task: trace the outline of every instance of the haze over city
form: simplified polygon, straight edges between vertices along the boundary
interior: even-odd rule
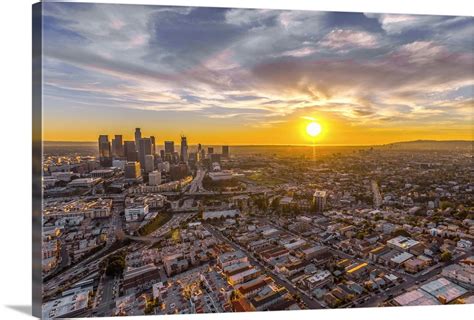
[[[474,28],[471,17],[463,17],[234,9],[104,5],[96,4],[48,3],[44,7],[44,132],[43,139],[50,141],[96,141],[98,134],[123,132],[125,140],[134,138],[130,134],[137,125],[161,141],[186,134],[192,143],[237,145],[304,144],[368,145],[423,139],[448,140],[472,140],[472,105],[474,54],[470,37]],[[323,128],[316,140],[306,134],[305,127],[314,120]]]

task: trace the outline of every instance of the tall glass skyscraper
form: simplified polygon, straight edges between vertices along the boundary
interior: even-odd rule
[[[139,143],[142,136],[141,134],[141,130],[140,128],[136,128],[135,131],[135,143],[136,151],[139,151]]]
[[[99,153],[99,157],[100,165],[103,167],[108,167],[112,166],[111,146],[109,141],[108,139],[108,135],[100,135],[98,139]]]
[[[187,162],[188,160],[188,149],[187,140],[186,136],[181,136],[181,159],[183,162]]]

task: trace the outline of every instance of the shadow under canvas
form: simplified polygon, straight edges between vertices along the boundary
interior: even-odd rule
[[[7,307],[18,312],[28,315],[32,315],[32,306],[30,305],[8,305],[5,307]]]

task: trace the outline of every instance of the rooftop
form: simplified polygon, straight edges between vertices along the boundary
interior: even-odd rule
[[[398,236],[394,238],[387,241],[387,243],[405,250],[407,250],[416,245],[420,243],[419,242],[413,239],[402,236]]]
[[[391,259],[391,261],[397,264],[400,264],[404,262],[413,257],[413,255],[409,253],[405,252],[403,252],[398,255],[397,255]]]
[[[401,306],[410,306],[431,305],[436,305],[440,304],[438,300],[426,292],[420,289],[418,289],[411,291],[407,292],[395,298],[395,302]]]
[[[366,262],[362,263],[354,267],[347,271],[347,273],[352,273],[357,271],[367,266],[368,264],[369,263],[364,263]]]
[[[457,298],[461,296],[467,292],[467,290],[451,282],[445,278],[440,278],[430,282],[422,286],[421,285],[421,289],[432,295],[434,297],[440,299],[445,299],[446,303],[448,303]]]
[[[89,298],[89,294],[91,290],[92,292],[92,287],[89,287],[82,290],[58,299],[43,304],[42,311],[44,319],[61,318],[66,316],[77,311],[84,309],[88,306]]]

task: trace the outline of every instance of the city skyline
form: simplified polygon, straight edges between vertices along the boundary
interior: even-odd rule
[[[292,146],[299,147],[297,146],[320,147],[345,147],[381,146],[400,143],[421,142],[470,142],[472,139],[448,139],[444,140],[426,139],[417,139],[415,140],[408,140],[388,142],[387,143],[373,144],[368,143],[364,144],[324,144],[316,142],[314,143],[310,142],[297,144],[284,143],[278,144],[273,143],[263,144],[257,144],[245,143],[241,144],[223,143],[208,143],[205,141],[193,141],[187,145],[193,147],[197,147],[198,145],[209,146],[220,146],[224,145],[237,147],[240,146],[244,147],[247,146],[263,147],[268,146]],[[68,140],[46,140],[42,143],[51,144],[82,144],[80,143],[89,144],[97,144],[97,136],[96,139],[87,141],[83,140],[74,141]],[[158,137],[156,145],[165,148],[165,143],[169,141],[173,142],[175,146],[180,147],[181,135],[176,138],[172,139],[168,137]],[[105,133],[104,135],[110,136],[111,140],[116,135],[121,135],[123,138],[123,142],[134,142],[134,138],[133,135],[124,135],[120,133]],[[186,137],[190,137],[187,134]]]
[[[240,145],[267,145],[272,144],[297,145],[314,143],[302,131],[309,118],[317,119],[324,129],[315,142],[324,145],[372,145],[414,140],[472,140],[472,92],[474,84],[472,43],[466,40],[473,31],[472,17],[461,17],[236,9],[105,5],[68,3],[47,3],[44,7],[44,141],[94,141],[101,132],[130,132],[136,126],[164,137],[178,137],[183,133],[197,141],[213,144]],[[193,30],[201,30],[197,37]]]

